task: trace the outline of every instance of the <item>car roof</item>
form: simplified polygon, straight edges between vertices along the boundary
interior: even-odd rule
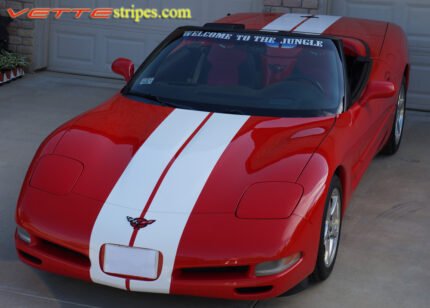
[[[270,13],[240,13],[227,16],[215,22],[218,23],[243,24],[247,30],[263,30],[270,24],[270,31],[285,31],[285,24],[289,22],[289,26],[293,25],[295,20],[298,24],[286,32],[300,33],[299,29],[307,29],[306,33],[340,37],[349,37],[365,41],[370,47],[372,56],[379,55],[389,23],[385,22],[347,17],[340,17],[323,15],[288,14]],[[317,30],[324,29],[323,32],[311,31],[312,27],[300,27],[300,25],[306,25],[306,23],[312,23]],[[327,19],[333,22],[327,24]]]

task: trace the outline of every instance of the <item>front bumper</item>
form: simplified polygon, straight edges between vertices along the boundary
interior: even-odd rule
[[[312,272],[316,257],[313,251],[312,238],[313,227],[306,221],[296,216],[292,216],[287,223],[279,221],[239,221],[233,218],[239,224],[255,226],[256,231],[251,231],[247,228],[235,228],[237,232],[242,229],[245,234],[236,234],[236,236],[222,239],[217,237],[211,241],[199,242],[198,238],[193,237],[198,243],[192,251],[184,246],[179,249],[171,282],[170,294],[197,296],[243,300],[255,300],[275,297],[284,293],[298,284]],[[91,282],[90,271],[91,265],[88,256],[53,243],[31,232],[31,244],[27,244],[16,234],[16,246],[20,259],[25,263],[38,269]],[[283,247],[279,246],[277,252],[269,252],[270,256],[250,245],[255,238],[254,232],[260,232],[269,226],[279,227],[283,224],[295,227],[291,238]],[[262,262],[273,260],[290,255],[299,250],[302,254],[302,258],[293,266],[280,274],[263,277],[255,277],[255,266]],[[193,218],[190,223],[202,223],[210,229],[212,224],[219,225],[218,219],[225,222],[226,217],[211,218],[211,224],[206,223],[208,218],[204,215]],[[236,250],[225,251],[225,258],[219,256],[221,250],[218,241],[224,241],[225,248],[243,241],[243,247]],[[225,226],[234,225],[226,223]]]

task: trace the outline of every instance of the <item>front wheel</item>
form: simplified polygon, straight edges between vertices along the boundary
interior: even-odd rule
[[[334,267],[337,255],[341,232],[341,228],[342,196],[342,187],[339,178],[335,176],[331,183],[325,207],[321,229],[319,249],[316,265],[314,271],[311,276],[311,280],[317,282],[326,280],[330,275]]]
[[[406,99],[407,91],[406,82],[407,81],[403,80],[396,107],[396,112],[395,119],[392,130],[390,134],[390,137],[387,143],[381,152],[382,154],[390,156],[396,154],[400,147],[403,135],[405,121],[406,115]]]

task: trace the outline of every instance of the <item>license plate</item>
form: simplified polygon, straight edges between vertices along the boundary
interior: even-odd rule
[[[146,279],[152,279],[154,280],[158,278],[158,274],[159,252],[154,250],[107,244],[104,250],[104,260],[103,269],[105,273],[109,274],[134,277]]]

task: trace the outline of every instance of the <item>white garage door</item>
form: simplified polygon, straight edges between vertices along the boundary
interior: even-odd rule
[[[376,1],[370,0],[333,0],[331,6],[331,14],[338,15],[376,19],[391,21],[401,25],[408,35],[411,64],[412,64],[411,77],[411,82],[409,96],[409,102],[412,107],[430,109],[430,87],[428,83],[430,79],[430,0],[380,0]]]
[[[53,7],[81,8],[86,7],[109,7],[114,8],[129,7],[133,4],[138,8],[156,8],[160,10],[164,8],[191,8],[193,19],[184,21],[172,20],[155,20],[138,23],[128,20],[121,20],[97,21],[86,19],[75,20],[71,18],[51,21],[49,39],[49,59],[48,68],[54,71],[110,77],[114,76],[111,72],[110,67],[113,60],[119,57],[126,57],[132,59],[138,66],[150,52],[175,28],[186,25],[201,25],[205,23],[222,17],[229,13],[252,11],[263,11],[263,0],[154,0],[138,1],[96,0],[87,1],[75,0],[54,0]]]

